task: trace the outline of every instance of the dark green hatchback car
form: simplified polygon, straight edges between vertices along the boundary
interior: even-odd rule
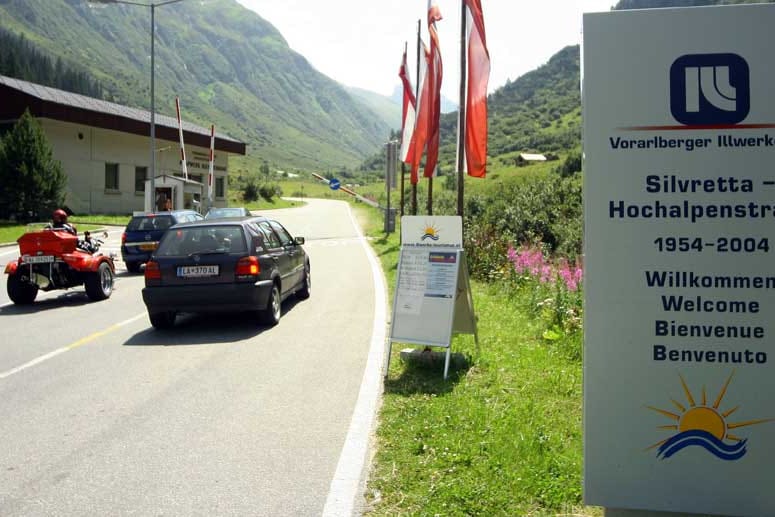
[[[263,217],[245,218],[222,218],[175,225],[166,232],[145,268],[145,287],[141,293],[152,325],[157,328],[168,328],[173,326],[178,313],[230,312],[247,311],[255,312],[258,321],[270,325],[278,324],[281,316],[281,303],[292,294],[303,300],[311,295],[311,274],[309,258],[302,246],[305,242],[303,237],[293,237],[279,222]]]

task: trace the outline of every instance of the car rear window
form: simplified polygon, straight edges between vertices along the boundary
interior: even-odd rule
[[[165,230],[172,226],[175,222],[171,216],[167,215],[150,215],[148,216],[136,216],[132,218],[127,226],[126,231],[132,232],[135,231],[142,231]]]
[[[219,209],[213,209],[208,212],[205,217],[207,219],[211,218],[228,217],[240,217],[245,215],[243,210],[240,208],[221,208]]]
[[[247,253],[247,248],[242,227],[234,224],[234,226],[212,226],[180,228],[166,233],[154,255],[161,257],[166,256],[183,256],[200,253],[216,253],[220,252],[227,253]]]

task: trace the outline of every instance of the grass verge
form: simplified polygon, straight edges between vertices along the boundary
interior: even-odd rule
[[[40,230],[48,223],[41,223],[21,224],[6,222],[0,222],[0,243],[12,243],[16,242],[18,238],[27,232]],[[101,227],[101,224],[77,224],[77,228],[80,235],[83,231],[87,230],[91,231]]]
[[[455,336],[451,349],[466,356],[467,367],[451,369],[449,379],[443,380],[443,364],[418,365],[402,363],[399,357],[400,344],[395,344],[385,388],[376,439],[377,446],[367,489],[368,515],[601,515],[600,509],[584,508],[581,502],[582,440],[582,372],[577,349],[581,346],[580,335],[567,342],[547,342],[540,337],[546,328],[529,314],[530,293],[508,292],[501,285],[472,282],[481,351],[477,356],[472,335]],[[380,213],[356,206],[356,214],[383,265],[392,299],[400,244],[397,234],[384,235]]]

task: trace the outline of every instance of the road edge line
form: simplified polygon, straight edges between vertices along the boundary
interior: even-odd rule
[[[378,403],[383,390],[382,377],[385,339],[387,334],[387,292],[384,275],[373,249],[367,242],[356,221],[349,203],[346,203],[348,213],[371,266],[375,292],[374,324],[368,357],[358,396],[347,434],[329,490],[328,496],[322,513],[322,517],[340,517],[353,515],[356,499],[366,466],[372,429],[376,420]]]

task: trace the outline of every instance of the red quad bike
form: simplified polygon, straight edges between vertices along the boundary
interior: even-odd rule
[[[17,261],[8,263],[5,269],[7,276],[7,291],[10,298],[15,304],[33,304],[39,290],[48,291],[56,289],[66,289],[84,285],[86,293],[91,300],[96,301],[107,299],[112,294],[115,275],[115,268],[112,257],[103,255],[98,251],[101,240],[90,238],[87,231],[86,240],[80,241],[78,237],[67,232],[48,229],[41,231],[27,233],[18,239],[21,255]]]

